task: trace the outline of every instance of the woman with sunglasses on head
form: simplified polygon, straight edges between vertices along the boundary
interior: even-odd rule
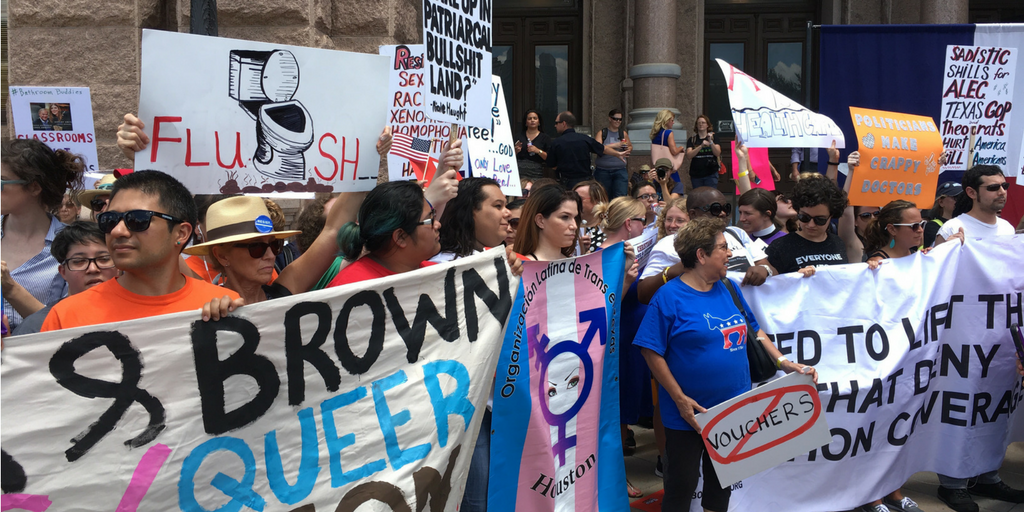
[[[780,273],[799,272],[806,277],[813,275],[817,266],[844,264],[848,262],[847,258],[846,245],[839,236],[831,232],[830,227],[831,220],[841,215],[846,207],[846,195],[830,180],[818,174],[817,177],[802,179],[796,183],[790,196],[793,208],[797,211],[797,219],[799,231],[788,234],[773,241],[766,251],[769,263]]]
[[[24,317],[58,300],[67,294],[67,285],[58,272],[59,264],[49,251],[55,236],[65,226],[50,212],[61,205],[66,191],[76,193],[82,186],[83,161],[80,157],[63,150],[53,150],[38,140],[28,139],[16,139],[2,142],[2,182],[0,196],[0,227],[3,261],[8,271],[4,276],[4,282],[17,282],[26,293],[12,293],[11,287],[4,286],[3,314],[7,316],[11,329],[16,328]]]

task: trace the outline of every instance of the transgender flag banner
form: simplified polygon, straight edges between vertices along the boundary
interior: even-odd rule
[[[621,243],[584,257],[547,262],[524,262],[524,271],[499,360],[494,391],[488,507],[493,512],[602,511],[629,511],[619,428],[618,355],[619,310],[624,274],[624,251]]]

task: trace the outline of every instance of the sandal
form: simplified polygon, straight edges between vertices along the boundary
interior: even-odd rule
[[[641,498],[644,494],[642,491],[632,485],[627,478],[627,493],[629,498]]]

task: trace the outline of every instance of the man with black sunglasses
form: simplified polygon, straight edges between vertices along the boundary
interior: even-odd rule
[[[1006,206],[1009,184],[1005,179],[1003,172],[997,165],[977,165],[966,171],[962,181],[962,192],[958,197],[953,219],[945,222],[936,234],[934,245],[935,247],[962,230],[965,236],[978,237],[1013,235],[1015,230],[1009,222],[999,217],[999,212]]]
[[[846,195],[831,181],[820,174],[815,177],[800,180],[795,186],[791,195],[792,206],[797,212],[797,219],[799,230],[776,240],[767,248],[768,261],[781,273],[799,272],[808,277],[814,274],[816,267],[830,265],[844,264],[848,262],[846,246],[840,237],[832,232],[830,221],[842,214],[846,206]]]
[[[737,226],[727,226],[725,233],[725,237],[733,256],[728,260],[727,267],[730,272],[746,272],[742,284],[758,286],[764,283],[767,278],[775,274],[776,270],[771,266],[763,249],[764,244],[755,242],[747,233]],[[638,287],[638,297],[643,303],[648,303],[658,289],[669,281],[683,274],[684,269],[679,256],[674,247],[675,235],[670,235],[660,240],[653,248],[647,264],[643,271]],[[732,205],[719,190],[711,187],[698,187],[688,195],[686,205],[690,219],[705,217],[712,217],[730,220],[733,210]]]
[[[238,299],[238,293],[199,280],[186,278],[180,271],[181,252],[190,238],[198,216],[195,203],[188,189],[173,177],[158,171],[139,171],[121,177],[114,183],[107,210],[97,216],[98,225],[105,234],[106,244],[114,263],[124,274],[62,301],[54,306],[41,327],[45,331],[129,320],[202,308],[214,299]]]

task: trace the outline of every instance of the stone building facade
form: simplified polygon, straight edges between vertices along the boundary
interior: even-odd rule
[[[605,126],[607,111],[617,107],[628,113],[628,128],[638,143],[645,140],[655,113],[664,107],[677,111],[677,129],[687,129],[697,115],[711,108],[707,91],[715,41],[746,41],[751,75],[760,78],[764,44],[773,40],[773,29],[792,43],[804,40],[805,24],[959,23],[1019,19],[1022,10],[1011,1],[959,0],[495,0],[495,51],[505,50],[505,60],[494,64],[512,81],[513,98],[508,98],[513,122],[518,122],[523,110],[544,104],[550,111],[564,106],[575,110],[584,131],[596,132]],[[103,168],[130,166],[115,146],[115,132],[123,113],[136,111],[139,95],[141,30],[189,31],[189,0],[8,0],[7,5],[7,84],[23,85],[84,86],[91,87],[100,162]],[[422,38],[420,0],[218,0],[219,36],[350,51],[376,53],[378,45],[418,43]],[[640,145],[629,166],[634,168],[648,161]],[[7,118],[3,136],[11,136]],[[802,60],[793,69],[806,69]]]

